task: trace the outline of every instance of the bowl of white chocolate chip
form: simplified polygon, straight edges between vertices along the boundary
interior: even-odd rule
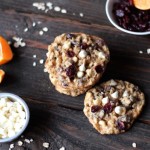
[[[8,93],[0,93],[0,143],[9,142],[13,141],[15,139],[21,135],[23,133],[27,126],[29,122],[30,115],[28,106],[27,105],[24,100],[20,97],[14,94]]]

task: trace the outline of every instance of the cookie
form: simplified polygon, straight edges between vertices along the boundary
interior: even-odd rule
[[[116,80],[110,80],[98,86],[87,91],[84,102],[84,114],[86,115],[90,122],[96,130],[102,134],[118,134],[127,131],[131,126],[136,118],[138,117],[142,110],[145,100],[144,95],[137,86],[133,85],[133,84],[126,81]]]
[[[56,37],[54,41],[48,48],[47,59],[45,63],[45,68],[48,73],[49,73],[49,77],[52,83],[55,87],[57,91],[61,93],[73,96],[76,96],[84,93],[99,81],[106,68],[106,66],[109,61],[110,54],[108,48],[103,39],[100,38],[95,36],[91,36],[83,33],[72,33],[68,34],[63,34],[59,36]]]

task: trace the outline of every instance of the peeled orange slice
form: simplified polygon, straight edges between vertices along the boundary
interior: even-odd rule
[[[1,83],[4,77],[5,73],[4,71],[0,69],[0,83]]]
[[[144,10],[146,10],[150,9],[150,0],[133,0],[134,6],[139,9]]]
[[[11,59],[12,61],[13,55],[12,51],[7,41],[1,36],[0,37],[0,65],[4,64],[10,61]]]

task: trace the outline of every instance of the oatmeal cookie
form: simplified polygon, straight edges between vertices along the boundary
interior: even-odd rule
[[[89,89],[96,83],[98,82],[105,70],[110,56],[108,48],[105,43],[101,38],[95,36],[91,36],[83,33],[71,33],[67,34],[63,34],[59,36],[56,37],[54,41],[48,48],[47,59],[45,63],[45,68],[48,73],[49,73],[49,77],[53,85],[55,86],[56,90],[62,93],[73,96],[76,96],[84,93]]]
[[[127,82],[128,81],[114,80],[113,79],[106,82],[101,84],[101,85],[91,89],[87,91],[84,102],[84,114],[86,115],[90,122],[96,130],[102,134],[118,134],[124,132],[130,128],[136,118],[138,117],[142,110],[143,106],[145,102],[144,94],[141,92],[139,88],[131,83]]]

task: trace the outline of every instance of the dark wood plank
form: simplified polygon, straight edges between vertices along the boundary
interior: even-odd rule
[[[69,0],[53,0],[54,5],[68,10],[68,14],[62,14],[58,12],[50,11],[48,13],[38,10],[32,6],[33,1],[15,0],[17,1],[9,0],[10,1],[1,0],[0,5],[0,34],[4,36],[6,39],[11,40],[13,36],[17,36],[22,37],[27,44],[27,46],[22,48],[12,48],[15,55],[13,61],[1,67],[6,71],[6,77],[4,81],[0,86],[0,92],[13,92],[24,98],[30,107],[31,117],[29,128],[25,131],[25,137],[34,139],[34,142],[30,144],[26,144],[25,147],[16,147],[17,150],[22,149],[40,150],[43,149],[42,143],[46,141],[50,143],[50,149],[55,150],[59,149],[61,146],[65,146],[67,150],[78,150],[83,149],[87,150],[106,149],[132,149],[132,144],[133,142],[137,143],[137,149],[150,149],[150,135],[149,131],[150,127],[150,101],[149,103],[150,95],[150,67],[150,56],[145,52],[149,46],[150,36],[138,36],[130,35],[120,32],[111,25],[106,17],[105,10],[105,1],[93,0],[74,0],[70,2]],[[48,74],[43,72],[44,66],[38,63],[40,59],[46,59],[47,45],[51,43],[56,36],[65,32],[83,32],[102,37],[107,43],[110,49],[111,55],[111,60],[105,73],[100,82],[113,78],[128,80],[140,86],[140,87],[146,96],[146,105],[141,116],[140,117],[129,132],[119,135],[103,136],[96,132],[88,122],[82,112],[84,95],[74,98],[60,94],[53,87],[48,78]],[[45,26],[49,28],[48,32],[42,36],[39,35],[39,31]],[[0,144],[0,149],[4,150],[8,149],[9,144]],[[34,28],[32,26],[32,22],[42,21],[42,23]],[[84,17],[82,18],[78,16],[80,12],[84,12]],[[28,32],[23,32],[26,27],[30,28]],[[32,65],[35,60],[38,66],[34,67]],[[141,49],[145,54],[138,54]],[[37,58],[32,58],[35,53]],[[72,14],[76,12],[76,16]]]

